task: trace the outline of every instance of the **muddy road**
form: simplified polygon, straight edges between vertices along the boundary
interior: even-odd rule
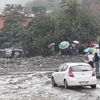
[[[35,57],[33,58],[19,59],[16,61],[13,59],[0,59],[0,100],[100,100],[100,79],[98,79],[97,89],[92,89],[89,87],[77,87],[68,89],[64,89],[64,87],[52,87],[51,82],[51,75],[54,70],[58,68],[61,63],[68,61],[72,61],[76,62],[76,57],[74,58],[66,57],[60,58],[62,57],[51,57],[47,58],[39,57]],[[82,57],[77,57],[77,62],[81,61],[81,62],[83,61]]]

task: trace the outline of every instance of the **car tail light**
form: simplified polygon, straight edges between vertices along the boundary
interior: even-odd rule
[[[96,76],[96,72],[94,70],[92,73],[92,76]]]
[[[74,77],[74,75],[71,68],[69,68],[68,74],[70,77]]]

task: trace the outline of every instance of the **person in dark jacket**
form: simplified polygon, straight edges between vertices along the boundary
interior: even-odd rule
[[[94,59],[95,63],[96,72],[98,75],[99,71],[100,63],[100,59],[98,55],[98,53],[95,53]]]

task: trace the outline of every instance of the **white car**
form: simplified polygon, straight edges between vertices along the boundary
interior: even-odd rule
[[[52,73],[52,79],[51,77],[53,87],[54,86],[58,85],[61,86],[65,86],[63,87],[67,88],[71,86],[91,86],[91,88],[96,88],[97,80],[95,71],[89,64],[85,63],[66,63],[62,64],[59,68],[57,72]]]

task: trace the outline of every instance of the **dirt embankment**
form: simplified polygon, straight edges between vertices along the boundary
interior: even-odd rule
[[[57,56],[45,57],[37,56],[39,57],[25,58],[20,58],[16,60],[12,59],[0,59],[0,74],[9,74],[11,72],[25,72],[40,71],[53,71],[58,68],[60,64],[67,62],[84,62],[84,60],[83,56]]]

